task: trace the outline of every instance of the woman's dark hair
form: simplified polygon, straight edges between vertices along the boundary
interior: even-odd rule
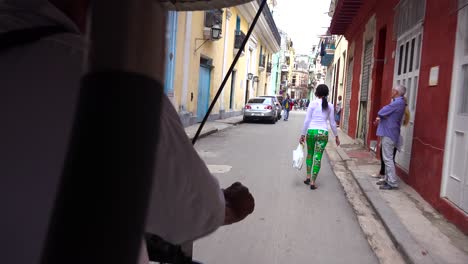
[[[328,104],[327,97],[329,94],[329,90],[328,86],[324,84],[319,84],[316,89],[315,94],[317,97],[322,97],[322,110],[324,110],[328,109]]]

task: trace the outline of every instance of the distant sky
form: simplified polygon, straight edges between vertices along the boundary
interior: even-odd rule
[[[330,0],[277,0],[278,4],[275,10],[274,18],[278,28],[286,32],[292,40],[297,53],[306,54],[310,53],[312,46],[318,44],[318,35],[325,34],[330,23],[330,17],[324,13],[329,12]]]

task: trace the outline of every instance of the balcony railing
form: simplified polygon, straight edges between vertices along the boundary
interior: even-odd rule
[[[281,43],[281,36],[279,32],[270,10],[267,4],[265,7],[262,12],[271,30],[278,45],[282,44]],[[263,0],[257,0],[258,4],[260,5],[262,1]]]
[[[237,30],[235,32],[235,38],[234,49],[240,49],[244,40],[246,36],[243,31]]]

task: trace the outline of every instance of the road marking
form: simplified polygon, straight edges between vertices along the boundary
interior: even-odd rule
[[[232,166],[226,165],[207,165],[208,168],[211,173],[225,173],[229,172],[232,168]]]

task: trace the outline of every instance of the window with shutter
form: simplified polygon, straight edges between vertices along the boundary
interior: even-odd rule
[[[221,9],[213,9],[215,10],[211,10],[205,11],[205,27],[212,27],[215,25],[222,25],[223,15],[223,10]]]

